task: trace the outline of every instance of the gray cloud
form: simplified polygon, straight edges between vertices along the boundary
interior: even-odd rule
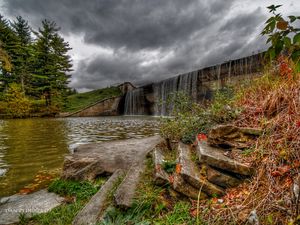
[[[265,48],[264,39],[258,35],[266,17],[263,9],[258,6],[247,9],[247,13],[233,11],[235,0],[222,1],[218,0],[124,0],[91,0],[87,1],[75,0],[53,0],[49,1],[29,0],[3,0],[8,14],[12,16],[21,15],[28,20],[35,27],[39,26],[41,19],[46,18],[56,21],[62,28],[62,33],[67,37],[83,35],[84,44],[80,46],[72,46],[75,50],[89,44],[110,49],[113,53],[106,54],[94,53],[93,57],[83,59],[79,62],[73,75],[71,85],[76,88],[93,89],[125,81],[131,81],[137,84],[145,83],[146,81],[162,79],[177,74],[222,62],[229,59],[247,55]]]

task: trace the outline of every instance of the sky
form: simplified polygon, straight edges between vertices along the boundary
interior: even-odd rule
[[[109,86],[129,81],[138,86],[150,82],[158,81],[173,76],[223,62],[228,60],[250,55],[266,49],[265,38],[259,35],[269,15],[266,7],[272,4],[284,4],[279,10],[284,16],[291,15],[300,16],[300,0],[286,0],[282,1],[274,0],[84,0],[0,0],[0,13],[11,20],[20,15],[27,20],[32,28],[36,29],[40,26],[43,19],[54,20],[61,28],[60,33],[72,48],[70,52],[73,62],[73,68],[72,77],[69,86],[81,92]]]

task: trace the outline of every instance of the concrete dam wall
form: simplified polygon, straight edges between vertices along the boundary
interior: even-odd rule
[[[184,93],[191,97],[193,101],[198,102],[204,101],[212,98],[214,92],[230,83],[240,82],[238,81],[253,77],[258,75],[262,70],[263,66],[264,52],[251,56],[229,61],[221,64],[186,73],[158,82],[149,84],[138,88],[126,93],[125,96],[123,111],[125,115],[168,115],[173,106],[172,107],[172,102],[166,102],[171,94],[179,91]]]
[[[215,91],[229,84],[237,83],[241,80],[250,79],[260,74],[263,68],[264,53],[260,53],[258,54],[230,61],[217,65],[208,67],[179,75],[157,82],[152,83],[136,88],[131,83],[127,82],[118,86],[122,92],[123,96],[115,97],[100,101],[68,116],[78,117],[89,116],[104,116],[127,115],[154,115],[159,116],[168,115],[173,106],[172,102],[166,102],[171,94],[175,92],[182,92],[191,97],[194,102],[199,102],[211,99]]]

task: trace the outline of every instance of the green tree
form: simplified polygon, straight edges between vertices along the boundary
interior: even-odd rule
[[[69,73],[71,70],[72,65],[71,63],[70,56],[67,54],[70,49],[69,44],[57,33],[60,29],[55,23],[47,20],[42,20],[42,27],[34,34],[38,37],[34,46],[35,52],[34,75],[34,79],[33,83],[38,94],[43,95],[46,101],[46,106],[51,106],[53,97],[56,99],[61,99],[64,95],[67,89],[68,80],[70,77]]]
[[[268,36],[267,43],[271,43],[267,53],[271,60],[275,59],[278,56],[283,53],[290,57],[296,63],[298,71],[300,71],[300,64],[299,60],[300,56],[300,28],[295,27],[297,20],[299,23],[300,16],[292,16],[294,15],[289,16],[285,19],[280,13],[277,13],[277,9],[281,7],[281,5],[272,5],[267,7],[272,15],[266,22],[266,25],[261,34]]]
[[[2,56],[3,59],[1,65],[0,81],[2,85],[1,89],[2,91],[9,86],[7,85],[15,81],[15,77],[13,72],[14,70],[14,64],[16,56],[17,42],[17,37],[16,35],[9,25],[9,21],[5,19],[0,14],[0,35],[1,49],[3,57]],[[8,58],[10,62],[10,64],[9,65],[7,60]]]
[[[11,24],[13,30],[17,36],[17,42],[16,46],[17,48],[15,52],[16,53],[14,63],[14,73],[16,78],[15,82],[20,83],[23,91],[31,89],[30,88],[31,70],[32,70],[31,66],[32,60],[32,46],[31,29],[28,24],[28,22],[24,20],[21,16],[18,16],[15,21]]]

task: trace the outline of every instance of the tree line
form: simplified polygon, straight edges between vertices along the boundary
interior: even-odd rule
[[[0,15],[0,113],[8,113],[18,117],[33,112],[58,112],[63,105],[66,97],[70,91],[68,84],[72,69],[71,57],[67,54],[71,49],[68,42],[65,41],[59,33],[60,29],[55,22],[47,20],[43,20],[40,27],[37,31],[32,29],[26,20],[19,15],[15,20],[11,21]]]

